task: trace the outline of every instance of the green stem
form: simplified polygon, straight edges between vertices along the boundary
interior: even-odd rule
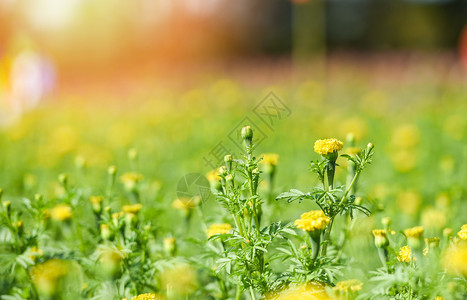
[[[241,300],[242,292],[242,290],[241,285],[237,285],[236,292],[235,300]]]
[[[357,178],[360,173],[360,171],[357,171],[354,176],[350,184],[347,188],[345,193],[340,201],[338,206],[341,207],[343,205],[344,201],[352,188],[355,183]]]
[[[256,295],[255,294],[252,286],[250,286],[250,290],[251,300],[256,300]]]
[[[334,218],[335,217],[332,217],[330,222],[326,228],[325,231],[323,245],[322,252],[322,256],[326,256],[327,251],[327,247],[330,241],[330,234],[332,229]]]

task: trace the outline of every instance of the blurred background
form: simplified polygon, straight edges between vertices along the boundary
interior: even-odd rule
[[[461,198],[467,158],[466,141],[467,1],[463,0],[236,0],[138,0],[130,1],[98,0],[0,0],[0,113],[1,135],[0,176],[3,188],[13,194],[40,192],[53,196],[56,175],[61,172],[73,173],[77,164],[88,166],[86,184],[99,186],[100,181],[91,179],[102,175],[111,163],[124,170],[133,169],[126,155],[131,148],[139,151],[138,171],[165,188],[169,198],[175,197],[177,181],[185,174],[192,172],[206,173],[220,162],[221,150],[233,152],[236,146],[231,134],[242,123],[252,123],[263,140],[257,151],[278,153],[281,157],[277,190],[313,185],[306,164],[315,157],[311,147],[315,139],[334,136],[344,141],[349,132],[354,133],[360,146],[373,140],[379,152],[367,182],[363,186],[376,198],[394,205],[397,194],[415,191],[433,203],[439,194],[446,191]],[[284,114],[263,115],[271,91]],[[406,214],[418,219],[420,200],[413,197],[416,207]]]

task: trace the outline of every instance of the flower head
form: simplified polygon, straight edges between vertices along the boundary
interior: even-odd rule
[[[130,214],[137,214],[142,208],[143,207],[142,204],[138,203],[137,204],[129,205],[125,205],[122,207],[122,211],[125,213]]]
[[[97,213],[99,213],[101,211],[102,207],[101,202],[102,204],[103,198],[102,196],[90,196],[90,198],[89,199],[94,211]]]
[[[131,298],[131,300],[157,300],[162,299],[161,297],[153,293],[144,293],[146,294],[141,294],[137,296]]]
[[[261,157],[263,157],[262,161],[259,163],[266,165],[273,166],[277,166],[279,161],[279,155],[274,153],[266,153]]]
[[[172,204],[172,206],[176,209],[181,210],[188,211],[195,208],[199,203],[200,201],[200,197],[183,197],[175,200]]]
[[[325,289],[324,284],[316,282],[311,282],[297,286],[292,286],[282,291],[278,294],[273,294],[269,295],[264,299],[271,300],[293,300],[297,299],[306,300],[326,300],[330,299]]]
[[[315,142],[314,147],[314,151],[319,154],[324,155],[325,155],[337,152],[341,150],[342,150],[343,146],[344,146],[343,142],[340,141],[334,138],[329,138],[331,139],[318,140]]]
[[[411,248],[407,245],[402,247],[401,247],[399,252],[397,256],[397,260],[401,262],[410,262],[412,258],[411,253]]]
[[[423,235],[424,231],[424,227],[420,226],[415,226],[417,227],[409,228],[404,230],[404,234],[409,238],[421,238]]]
[[[57,287],[60,279],[67,275],[68,271],[68,266],[67,262],[59,259],[51,259],[41,264],[35,265],[31,270],[31,276],[34,283],[38,288],[41,292],[47,295],[51,295],[56,292]]]
[[[464,224],[461,228],[461,229],[457,234],[459,238],[463,240],[467,240],[467,224]]]
[[[126,189],[130,191],[134,190],[136,187],[137,183],[144,179],[144,177],[142,174],[134,172],[126,172],[128,173],[124,173],[120,178],[121,181]]]
[[[330,222],[330,218],[324,214],[324,212],[320,210],[313,210],[302,214],[300,219],[295,220],[294,225],[298,228],[308,232],[317,230],[321,230],[325,228],[329,223]]]
[[[451,274],[461,274],[467,276],[467,243],[460,243],[456,245],[451,245],[445,252],[443,256],[442,263],[443,267]]]
[[[349,280],[338,282],[334,288],[335,291],[338,291],[346,293],[350,292],[354,292],[358,291],[362,289],[363,283],[360,281],[356,279],[353,279]]]
[[[232,228],[232,226],[231,225],[227,223],[222,223],[224,224],[212,224],[207,230],[207,234],[208,238],[216,234],[224,234],[229,233],[229,232]]]
[[[56,206],[50,211],[51,217],[52,219],[56,221],[62,221],[70,219],[72,216],[71,207],[67,205],[63,204],[61,204]]]

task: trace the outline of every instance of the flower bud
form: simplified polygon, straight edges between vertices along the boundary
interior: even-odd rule
[[[367,149],[368,151],[372,150],[374,148],[374,144],[370,142],[369,144],[368,142]]]
[[[381,219],[382,224],[386,227],[389,227],[391,223],[391,218],[389,217],[385,217]]]
[[[8,215],[10,214],[11,208],[11,201],[4,201],[2,204],[4,208]]]
[[[176,239],[172,237],[168,237],[163,239],[163,246],[165,253],[169,256],[174,256],[176,252]]]
[[[363,198],[361,197],[356,197],[355,200],[355,204],[357,205],[361,205],[363,201]]]
[[[233,160],[232,155],[225,155],[224,158],[224,160],[226,164],[227,171],[230,172],[232,167],[232,164]]]
[[[68,183],[68,175],[63,173],[59,175],[58,179],[61,185],[66,188]]]
[[[227,171],[226,167],[222,166],[219,168],[219,173],[220,175],[225,177],[228,174]]]
[[[34,200],[37,202],[39,202],[43,200],[43,196],[42,195],[37,193],[37,194],[34,195]]]
[[[80,169],[85,169],[87,165],[87,163],[84,157],[82,156],[77,156],[75,159],[74,163],[75,163],[76,168],[82,170]]]
[[[101,236],[103,240],[109,240],[111,236],[111,233],[110,228],[108,224],[100,224],[100,228]]]
[[[253,131],[251,127],[249,126],[244,126],[241,131],[241,136],[245,143],[247,147],[250,147],[252,142],[253,136]]]
[[[443,236],[446,237],[451,237],[453,233],[453,230],[450,228],[445,228],[443,231]]]
[[[102,210],[102,205],[103,197],[101,196],[90,196],[90,200],[93,210],[96,214],[100,214]]]
[[[136,161],[138,158],[138,152],[135,148],[131,148],[128,152],[128,157],[130,161]]]
[[[110,176],[115,176],[117,171],[117,170],[116,166],[112,165],[108,167],[107,171]]]
[[[389,244],[389,242],[387,238],[386,231],[383,229],[376,229],[371,232],[373,233],[375,240],[375,246],[378,248],[384,248],[388,246]]]

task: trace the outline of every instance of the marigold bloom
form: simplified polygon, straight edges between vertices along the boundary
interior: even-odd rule
[[[98,213],[99,212],[100,212],[102,207],[101,206],[102,200],[103,202],[103,197],[101,196],[90,196],[90,198],[89,199],[94,211]]]
[[[207,229],[207,234],[208,238],[216,234],[224,234],[229,233],[229,232],[232,228],[232,226],[231,225],[227,223],[222,223],[224,224],[214,224],[210,225],[209,229]]]
[[[137,296],[131,298],[131,300],[157,300],[162,299],[157,295],[153,293],[144,293],[146,294],[141,294]]]
[[[125,213],[132,214],[136,214],[142,209],[143,205],[139,203],[131,205],[125,205],[122,207],[122,211]]]
[[[405,229],[404,232],[405,236],[408,238],[418,239],[422,237],[424,232],[424,227],[420,226],[416,226],[416,227]]]
[[[410,262],[412,258],[411,253],[411,248],[407,245],[402,247],[401,247],[399,252],[397,256],[397,260],[401,262]]]
[[[60,204],[51,209],[50,214],[51,214],[51,218],[56,221],[62,221],[70,219],[72,216],[71,207],[67,205],[63,204]]]
[[[449,273],[454,274],[461,274],[467,276],[467,243],[460,243],[457,245],[451,245],[445,252],[442,259],[442,265]]]
[[[329,300],[330,298],[326,292],[324,284],[316,282],[311,282],[304,285],[290,287],[284,290],[277,294],[268,295],[265,299],[270,300],[294,300],[298,299],[305,300]]]
[[[302,214],[300,219],[295,220],[294,225],[298,228],[308,232],[317,230],[321,230],[325,228],[329,223],[330,222],[330,218],[324,214],[324,212],[320,210],[314,210],[309,212],[305,213]]]
[[[52,295],[55,291],[59,282],[60,278],[62,278],[66,275],[68,271],[68,267],[67,262],[59,259],[51,259],[41,264],[35,265],[31,270],[31,276],[34,283],[42,293],[49,295]]]
[[[279,155],[274,153],[266,153],[262,155],[263,159],[260,162],[260,164],[262,164],[270,166],[277,166],[279,161]]]
[[[467,240],[467,224],[464,224],[461,228],[461,230],[456,234],[458,235],[460,239],[465,240]]]
[[[314,151],[319,154],[324,155],[330,154],[342,150],[344,143],[334,138],[329,138],[331,139],[318,140],[315,142],[314,147]]]
[[[164,271],[161,278],[163,286],[164,286],[171,290],[180,295],[185,295],[190,293],[195,290],[197,286],[196,273],[194,269],[188,264],[180,263],[172,268]]]
[[[350,280],[342,281],[337,283],[335,287],[333,289],[336,291],[338,291],[346,293],[350,292],[354,292],[358,291],[362,289],[363,283],[360,281],[356,279],[352,279]]]
[[[199,204],[200,200],[200,198],[198,197],[189,197],[191,198],[186,197],[184,198],[179,198],[175,200],[172,204],[173,207],[180,210],[184,210],[187,211],[193,209]]]
[[[120,178],[120,179],[124,186],[127,190],[134,190],[134,187],[135,189],[137,183],[144,179],[144,177],[142,174],[134,172],[126,172],[128,173],[124,173]]]

